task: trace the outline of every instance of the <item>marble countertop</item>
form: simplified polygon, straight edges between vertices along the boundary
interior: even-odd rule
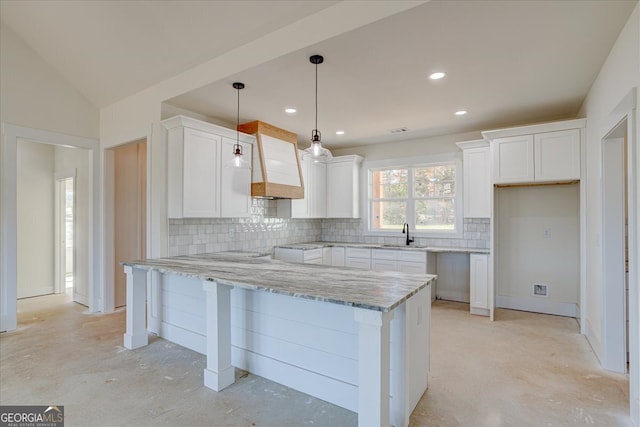
[[[416,293],[430,284],[438,276],[425,274],[410,274],[395,272],[378,272],[347,268],[308,264],[296,264],[239,253],[215,253],[209,254],[140,260],[122,263],[122,265],[190,277],[253,290],[258,290],[320,301],[386,312],[392,310]]]
[[[276,248],[305,250],[316,249],[327,247],[345,247],[364,248],[377,249],[400,250],[420,251],[431,252],[443,252],[466,253],[490,253],[490,249],[476,248],[455,248],[451,247],[417,246],[375,244],[340,242],[311,242],[309,243],[298,243],[278,245]]]

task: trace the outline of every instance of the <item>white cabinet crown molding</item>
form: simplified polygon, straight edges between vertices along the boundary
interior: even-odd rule
[[[164,120],[160,122],[165,129],[169,130],[178,127],[185,127],[222,136],[224,137],[231,138],[235,140],[238,134],[240,142],[253,144],[255,141],[255,137],[241,132],[237,133],[236,130],[206,122],[186,116],[178,115]]]
[[[502,138],[532,134],[574,129],[582,129],[586,127],[586,119],[575,119],[573,120],[569,120],[546,123],[516,127],[493,130],[485,131],[481,132],[485,140],[492,141],[498,138]]]
[[[474,140],[458,142],[456,144],[461,150],[488,147],[490,143],[486,140],[482,139],[477,139],[479,140]]]

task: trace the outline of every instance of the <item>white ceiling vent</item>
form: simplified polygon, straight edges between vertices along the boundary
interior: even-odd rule
[[[401,133],[409,131],[407,127],[399,127],[401,128],[390,129],[389,132],[393,134],[397,133]]]

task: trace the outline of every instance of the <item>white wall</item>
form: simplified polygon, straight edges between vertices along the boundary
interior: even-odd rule
[[[640,87],[640,5],[636,5],[635,9],[622,31],[590,90],[580,110],[580,115],[587,118],[586,140],[587,150],[586,176],[583,181],[587,184],[586,241],[587,282],[585,299],[586,313],[584,321],[588,340],[600,359],[602,355],[603,328],[602,321],[602,303],[603,299],[602,276],[603,269],[601,240],[602,220],[602,206],[601,167],[602,159],[601,142],[606,133],[615,126],[613,112],[616,106],[636,87],[635,104],[639,105],[638,94]],[[630,403],[632,420],[636,426],[640,425],[640,370],[636,364],[640,358],[638,344],[640,321],[637,313],[630,316]],[[635,160],[632,166],[636,188],[635,195],[636,200],[640,199],[640,155],[636,154]],[[635,114],[634,144],[634,149],[637,153],[640,142],[640,110],[636,107]],[[636,227],[635,235],[630,235],[630,245],[638,247],[640,240],[640,228],[635,217]],[[635,286],[635,299],[630,302],[630,306],[637,308],[640,304],[640,294],[637,290],[638,280],[637,276],[631,286]],[[637,251],[630,265],[640,266],[640,251]]]
[[[18,236],[17,245],[17,276],[18,298],[22,298],[53,293],[54,289],[54,171],[54,146],[29,141],[19,140],[17,147],[18,162],[17,197],[17,232]]]
[[[29,47],[7,26],[0,23],[0,122],[32,128],[86,137],[96,138],[99,134],[99,112],[88,100],[35,52]]]
[[[579,115],[587,118],[586,140],[587,150],[586,180],[587,190],[587,237],[587,253],[586,320],[590,342],[597,354],[601,354],[602,318],[602,272],[601,223],[602,219],[601,186],[601,140],[610,129],[609,116],[618,103],[626,96],[633,87],[640,87],[640,7],[637,6],[621,33],[586,98]],[[636,141],[640,141],[640,131],[636,128]]]
[[[74,244],[76,253],[75,264],[74,291],[74,300],[88,306],[89,286],[89,240],[90,190],[89,186],[90,180],[90,157],[89,150],[78,148],[71,148],[55,146],[55,173],[61,173],[75,171],[76,175],[75,184],[75,229]]]
[[[576,184],[570,185],[502,188],[495,191],[495,215],[496,239],[494,244],[496,261],[495,276],[497,306],[545,312],[551,314],[577,316],[576,308],[579,303],[579,186]],[[532,283],[548,284],[548,297],[540,297],[532,296]],[[545,229],[549,233],[545,237]]]

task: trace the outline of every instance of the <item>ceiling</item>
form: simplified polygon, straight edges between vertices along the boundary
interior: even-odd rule
[[[247,84],[240,94],[240,121],[262,120],[297,133],[305,146],[314,127],[314,66],[309,61],[310,54],[322,54],[326,61],[318,66],[318,123],[325,145],[335,148],[474,131],[575,117],[586,95],[637,1],[432,1],[250,68],[168,101],[172,105],[211,117],[214,121],[233,124],[236,117],[236,92],[231,85],[235,80]],[[1,1],[1,19],[100,108],[215,57],[338,3],[323,1],[167,1],[105,2]],[[428,76],[432,71],[445,71],[446,78],[433,82]],[[283,110],[294,106],[298,112],[289,116]],[[469,111],[465,116],[453,115],[460,108]],[[406,128],[406,132],[390,133],[397,128]]]

